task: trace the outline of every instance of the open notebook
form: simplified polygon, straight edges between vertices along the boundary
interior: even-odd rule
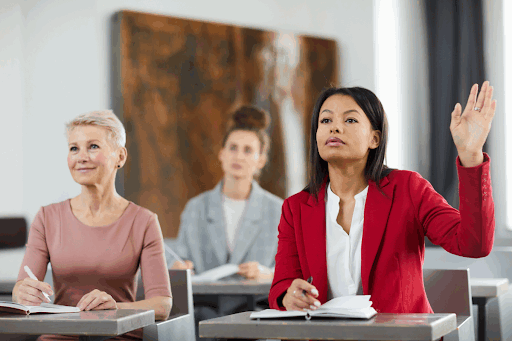
[[[77,307],[68,306],[52,304],[48,303],[43,303],[39,306],[26,306],[18,303],[7,301],[0,301],[0,312],[5,312],[17,314],[22,314],[26,315],[36,313],[69,313],[80,312],[80,309]]]
[[[282,318],[302,316],[309,320],[312,317],[326,317],[349,318],[354,318],[369,319],[377,313],[374,308],[371,307],[370,295],[359,295],[355,296],[345,296],[334,298],[320,306],[316,310],[298,311],[283,311],[272,309],[268,309],[261,311],[251,313],[250,318],[252,319],[267,318]]]

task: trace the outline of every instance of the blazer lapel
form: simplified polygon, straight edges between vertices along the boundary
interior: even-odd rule
[[[250,249],[253,242],[260,232],[262,215],[262,209],[263,189],[258,185],[256,181],[253,181],[250,195],[245,208],[245,211],[238,226],[235,239],[234,248],[231,256],[230,263],[236,264],[240,264]]]
[[[222,194],[221,190],[222,186],[222,180],[209,195],[208,206],[207,224],[206,228],[210,236],[210,241],[218,258],[220,264],[224,264],[227,258],[227,246],[226,235],[224,225],[225,225],[223,213],[222,200]]]
[[[310,273],[309,275],[313,277],[313,284],[319,291],[319,299],[323,304],[327,299],[328,284],[327,271],[326,244],[326,228],[325,205],[325,182],[320,190],[317,200],[311,195],[306,203],[301,204],[301,223],[303,239],[308,266]],[[308,274],[303,273],[307,280]]]
[[[381,182],[380,186],[385,195],[381,194],[374,181],[369,181],[369,187],[364,212],[364,218],[363,233],[361,251],[361,277],[364,295],[370,294],[369,289],[369,282],[371,271],[377,255],[387,224],[388,219],[392,204],[394,192],[394,186],[390,185],[387,176]]]

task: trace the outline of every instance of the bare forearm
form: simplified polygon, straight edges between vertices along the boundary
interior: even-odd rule
[[[148,299],[134,302],[123,302],[117,303],[118,309],[140,309],[155,310],[155,320],[166,320],[170,313],[172,306],[172,298],[163,296],[159,296]]]

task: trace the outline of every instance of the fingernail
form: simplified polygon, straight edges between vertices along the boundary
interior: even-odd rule
[[[314,305],[318,307],[322,304],[318,301],[315,301],[314,304]]]
[[[319,294],[317,289],[315,288],[316,289],[312,289],[311,292],[313,295],[318,296]]]
[[[310,305],[310,309],[312,310],[316,310],[318,308],[316,306],[312,305]]]

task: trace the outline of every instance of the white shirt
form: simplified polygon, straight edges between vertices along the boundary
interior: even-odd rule
[[[347,234],[337,222],[340,198],[333,193],[329,184],[327,192],[326,213],[326,240],[327,262],[327,269],[329,288],[329,298],[352,295],[362,294],[361,271],[361,249],[364,218],[364,209],[368,190],[368,186],[362,191],[354,196],[355,200],[355,204],[350,229],[350,234]]]
[[[234,248],[234,244],[240,220],[244,212],[247,200],[235,200],[223,195],[223,206],[224,216],[226,224],[226,228],[227,246],[231,254]]]

